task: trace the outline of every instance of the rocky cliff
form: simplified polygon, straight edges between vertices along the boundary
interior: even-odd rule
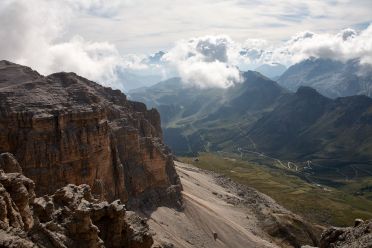
[[[77,186],[70,184],[58,190],[52,195],[47,195],[35,199],[35,185],[32,180],[22,175],[11,154],[1,154],[1,158],[11,158],[1,161],[0,178],[0,247],[29,248],[33,247],[54,248],[78,247],[83,248],[121,247],[138,248],[148,248],[154,243],[147,223],[134,213],[125,210],[125,206],[118,199],[110,204],[106,201],[102,202],[94,198],[88,185]]]
[[[72,73],[57,73],[45,77],[30,68],[0,60],[0,152],[9,152],[15,155],[24,174],[36,183],[36,195],[50,194],[68,184],[86,184],[91,187],[93,196],[99,199],[112,201],[118,199],[133,207],[152,206],[162,204],[180,204],[180,194],[181,186],[174,168],[172,157],[167,147],[163,145],[159,114],[155,109],[147,110],[144,104],[127,100],[126,96],[119,91],[104,87]]]

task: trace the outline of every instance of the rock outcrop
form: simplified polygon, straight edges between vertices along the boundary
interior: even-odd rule
[[[0,61],[0,153],[7,152],[13,153],[20,165],[15,172],[22,172],[36,183],[36,195],[50,194],[68,184],[88,184],[92,189],[92,194],[97,198],[111,201],[119,199],[131,207],[154,206],[161,204],[181,204],[180,195],[181,186],[175,170],[171,154],[167,147],[162,143],[162,137],[159,114],[155,109],[147,110],[145,104],[128,101],[125,95],[118,90],[104,87],[72,73],[58,73],[45,77],[29,68],[5,61]],[[6,155],[0,159],[0,166],[3,167],[1,160],[13,158]]]
[[[7,174],[2,170],[0,170],[0,229],[6,229],[9,227],[19,228],[24,230],[28,230],[34,225],[34,221],[32,215],[30,207],[30,203],[32,203],[35,198],[34,187],[33,181],[25,177],[21,174],[17,173],[11,173]]]
[[[91,248],[116,247],[143,248],[151,247],[153,243],[152,235],[145,221],[134,213],[126,210],[124,205],[118,199],[110,204],[106,200],[102,202],[94,198],[88,185],[82,185],[78,186],[70,184],[56,191],[54,195],[47,195],[35,199],[35,183],[19,173],[6,173],[0,169],[0,247],[25,247],[64,248],[68,247]]]
[[[372,247],[372,220],[364,221],[357,220],[354,227],[342,228],[338,228],[334,227],[327,230],[323,233],[321,239],[320,244],[320,248],[368,248]]]

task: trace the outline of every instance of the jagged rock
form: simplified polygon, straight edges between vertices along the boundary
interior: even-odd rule
[[[25,230],[29,230],[33,225],[33,220],[32,213],[30,207],[30,203],[32,203],[35,197],[34,189],[35,185],[31,180],[18,173],[6,173],[0,169],[0,226],[2,229],[13,228],[21,228]]]
[[[334,227],[327,230],[323,233],[321,238],[320,245],[321,248],[368,248],[372,247],[372,220],[359,223],[356,227],[340,228],[336,228]]]
[[[111,203],[104,201],[102,202],[94,198],[88,185],[82,185],[78,186],[70,184],[56,191],[54,195],[35,198],[34,189],[34,183],[29,179],[18,173],[5,173],[0,170],[0,247],[12,247],[75,248],[98,248],[109,247],[148,248],[154,243],[146,221],[132,212],[125,210],[125,206],[118,200]]]
[[[88,185],[83,185],[77,186],[69,184],[69,185],[59,190],[52,196],[48,196],[36,199],[34,208],[35,214],[40,220],[40,228],[47,230],[52,233],[57,232],[61,236],[65,236],[61,241],[68,247],[147,247],[151,247],[152,243],[152,238],[147,225],[145,221],[131,212],[126,212],[125,207],[118,199],[110,204],[106,201],[102,202],[98,202],[93,196]]]
[[[37,184],[36,195],[50,194],[69,183],[78,185],[87,184],[91,186],[94,196],[109,201],[120,199],[130,207],[155,206],[162,204],[181,204],[180,197],[181,184],[175,171],[171,153],[162,142],[162,137],[159,114],[155,109],[147,110],[145,104],[128,101],[125,95],[119,91],[104,87],[72,73],[58,73],[45,77],[28,68],[5,61],[0,61],[0,153],[7,152],[13,153],[25,175]],[[18,166],[14,164],[12,172],[20,172]],[[1,161],[0,166],[6,170],[11,170],[3,166]]]

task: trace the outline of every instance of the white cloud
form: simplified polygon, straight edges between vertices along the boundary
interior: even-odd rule
[[[293,37],[283,44],[276,47],[271,51],[264,54],[265,59],[268,60],[282,63],[286,65],[290,65],[310,57],[323,58],[327,58],[344,62],[351,59],[359,59],[362,64],[368,63],[372,65],[372,24],[367,28],[359,32],[349,28],[342,30],[338,33],[334,34],[326,33],[321,33],[303,32]]]
[[[114,84],[117,80],[117,76],[116,72],[118,68],[122,66],[122,61],[120,55],[115,47],[111,44],[104,42],[99,42],[101,43],[85,41],[82,37],[76,36],[69,41],[64,43],[60,43],[52,45],[48,48],[48,55],[50,58],[50,63],[47,64],[49,71],[53,72],[61,70],[62,67],[64,71],[73,71],[90,79],[94,79],[107,86],[112,86],[118,88],[122,86]]]
[[[348,27],[357,27],[368,22],[372,21],[371,15],[372,1],[368,0],[279,0],[225,0],[221,1],[209,0],[190,0],[186,1],[174,0],[122,0],[123,4],[111,9],[115,9],[116,18],[110,18],[103,21],[100,15],[92,17],[81,16],[79,20],[73,23],[70,33],[80,33],[92,40],[101,40],[103,36],[107,40],[114,42],[122,53],[149,53],[163,49],[170,49],[173,41],[195,37],[225,34],[237,42],[243,43],[247,38],[264,39],[270,42],[278,42],[288,39],[291,35],[304,30],[311,30],[318,33],[323,32],[332,32]],[[79,2],[85,0],[68,0]],[[109,2],[102,0],[95,0],[99,2]]]
[[[0,21],[1,25],[0,34],[0,55],[1,59],[7,59],[12,61],[30,66],[44,74],[48,74],[59,71],[73,71],[85,77],[120,89],[120,85],[115,84],[116,80],[116,75],[115,71],[116,67],[121,66],[122,61],[118,51],[113,45],[106,42],[90,42],[77,35],[66,41],[62,40],[70,21],[74,19],[77,14],[77,10],[76,1],[70,0],[65,2],[54,0],[8,0],[0,4]],[[84,8],[91,10],[90,7],[94,9],[98,6],[103,6],[103,1],[93,1],[80,1],[79,9]]]
[[[372,25],[363,30],[358,31],[348,28],[336,33],[316,33],[309,31],[300,32],[284,42],[278,43],[271,43],[265,40],[249,39],[241,45],[240,57],[237,61],[240,68],[244,70],[244,68],[253,69],[263,64],[267,64],[280,63],[286,66],[290,66],[303,60],[311,57],[332,59],[344,62],[351,59],[360,59],[361,64],[372,64]]]
[[[180,76],[185,84],[198,86],[203,88],[210,87],[218,87],[225,88],[235,83],[240,81],[240,74],[238,68],[232,64],[231,52],[234,45],[231,39],[225,36],[206,36],[204,37],[194,38],[187,40],[181,40],[164,56],[163,60],[176,67]]]
[[[142,54],[141,55],[133,54],[127,54],[123,56],[123,61],[124,59],[123,65],[125,68],[135,70],[146,70],[149,68],[149,64],[146,63],[146,60],[147,56]]]
[[[332,59],[344,62],[351,59],[359,59],[362,65],[367,64],[372,65],[372,24],[369,27],[359,32],[355,30],[348,28],[336,33],[317,33],[309,31],[300,32],[284,42],[278,43],[270,43],[269,41],[260,39],[249,39],[242,43],[236,42],[226,36],[206,36],[179,41],[164,57],[166,61],[175,66],[184,82],[190,85],[197,85],[201,87],[228,87],[235,82],[239,82],[240,78],[237,66],[241,70],[254,69],[264,64],[274,64],[278,63],[289,66],[311,57]]]
[[[127,4],[131,2],[127,0],[65,0],[68,4],[79,11],[83,11],[97,16],[105,17],[109,17],[117,14],[121,7],[126,5]]]

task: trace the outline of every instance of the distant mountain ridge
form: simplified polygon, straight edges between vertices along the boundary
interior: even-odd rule
[[[248,131],[248,135],[256,142],[256,146],[261,150],[282,158],[302,160],[320,159],[325,160],[354,161],[365,162],[371,161],[372,147],[372,99],[365,96],[357,96],[338,98],[334,100],[324,97],[315,90],[309,87],[301,86],[295,94],[291,94],[281,100],[275,109],[256,122],[252,128]]]
[[[220,133],[216,136],[217,140],[210,142],[211,146],[224,142],[218,138],[225,136],[220,134],[232,135],[238,135],[239,131],[235,127],[239,122],[243,126],[250,124],[253,120],[257,120],[265,110],[265,108],[270,108],[277,98],[287,91],[271,80],[256,72],[249,71],[242,74],[245,79],[244,83],[237,84],[233,87],[227,89],[213,88],[202,89],[193,87],[186,87],[182,82],[180,78],[174,78],[159,83],[151,87],[141,89],[130,92],[130,97],[138,101],[142,101],[150,107],[155,107],[160,111],[165,142],[170,145],[175,152],[179,154],[192,153],[201,150],[205,150],[205,144],[210,141],[205,141],[205,135],[209,136],[209,132],[204,132],[207,130],[211,131],[210,135],[213,136],[213,131],[218,129]],[[224,126],[223,130],[219,130],[220,126]]]
[[[263,64],[254,70],[264,75],[269,78],[274,80],[280,77],[287,69],[285,66],[279,63],[272,63],[268,64]]]
[[[365,96],[355,96],[332,99],[325,97],[312,88],[300,86],[295,94],[290,92],[275,82],[263,76],[259,72],[248,71],[243,74],[244,82],[227,89],[200,89],[184,88],[179,78],[162,82],[143,91],[131,94],[134,99],[142,101],[158,108],[161,115],[165,141],[173,150],[177,154],[191,154],[201,151],[226,151],[237,152],[239,148],[271,154],[281,158],[303,160],[319,159],[326,160],[372,162],[372,99]]]
[[[328,97],[333,98],[356,95],[363,95],[372,96],[372,68],[360,65],[359,60],[349,60],[344,63],[342,62],[329,59],[310,58],[300,62],[292,66],[278,79],[278,83],[282,86],[292,91],[296,91],[301,86],[309,86],[316,89],[322,94]]]

